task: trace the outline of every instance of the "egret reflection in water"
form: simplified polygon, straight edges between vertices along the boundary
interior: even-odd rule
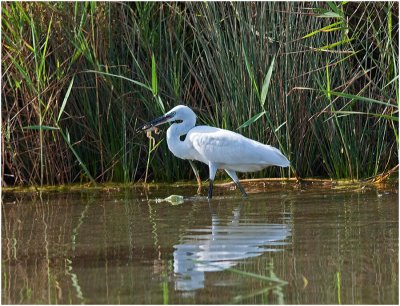
[[[180,244],[174,246],[175,250],[173,254],[174,258],[175,289],[185,291],[200,289],[204,287],[205,272],[212,272],[221,271],[234,266],[242,260],[253,257],[259,256],[266,252],[274,252],[282,250],[282,246],[289,244],[287,240],[291,234],[291,228],[289,224],[257,223],[246,223],[240,220],[240,211],[242,205],[233,210],[233,217],[227,220],[221,220],[216,213],[211,212],[211,226],[200,228],[188,229]]]

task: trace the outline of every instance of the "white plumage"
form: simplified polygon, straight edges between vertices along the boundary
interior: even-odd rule
[[[199,161],[208,165],[210,182],[208,197],[212,198],[213,182],[217,169],[224,169],[237,185],[244,196],[246,194],[237,177],[236,172],[250,172],[259,171],[269,166],[273,166],[288,167],[290,163],[286,157],[277,149],[271,146],[263,144],[245,137],[237,133],[228,130],[207,126],[195,126],[196,120],[196,115],[188,106],[180,105],[175,107],[162,117],[156,119],[141,127],[142,130],[147,130],[166,122],[183,121],[173,123],[167,131],[167,141],[168,147],[173,154],[182,159]],[[180,137],[186,135],[183,141]]]

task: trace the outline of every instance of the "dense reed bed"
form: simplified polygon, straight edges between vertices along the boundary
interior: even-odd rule
[[[2,175],[7,184],[61,184],[73,182],[104,181],[128,182],[144,180],[169,181],[194,178],[189,164],[176,158],[168,151],[163,133],[157,137],[159,144],[155,149],[144,135],[135,133],[136,126],[178,104],[191,105],[198,115],[198,122],[234,130],[259,141],[279,147],[292,162],[289,170],[274,168],[249,176],[320,177],[357,179],[373,177],[396,167],[398,163],[398,103],[399,99],[398,72],[398,2],[331,3],[287,2],[205,2],[162,3],[63,2],[2,2]],[[202,176],[206,176],[206,169],[201,168]]]

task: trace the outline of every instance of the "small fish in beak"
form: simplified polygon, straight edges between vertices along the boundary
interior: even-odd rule
[[[137,128],[136,132],[138,133],[143,131],[146,132],[147,139],[148,138],[152,140],[153,147],[155,146],[156,142],[155,138],[152,135],[153,130],[156,135],[160,133],[159,129],[156,127],[167,122],[175,115],[174,111],[173,113],[165,115],[161,117],[155,119]]]

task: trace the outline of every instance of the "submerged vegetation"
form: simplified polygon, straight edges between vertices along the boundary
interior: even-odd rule
[[[57,184],[92,181],[101,182],[130,182],[146,178],[167,181],[194,178],[189,163],[177,159],[167,149],[164,134],[158,135],[156,147],[142,134],[135,134],[135,128],[145,120],[158,116],[179,103],[193,108],[198,115],[198,122],[237,131],[246,136],[280,148],[291,162],[291,170],[272,168],[249,176],[320,177],[357,179],[372,177],[391,170],[398,165],[398,104],[399,98],[398,73],[398,2],[316,2],[270,2],[234,3],[192,2],[179,3],[143,2],[116,3],[104,2],[2,2],[2,174],[6,184]]]

